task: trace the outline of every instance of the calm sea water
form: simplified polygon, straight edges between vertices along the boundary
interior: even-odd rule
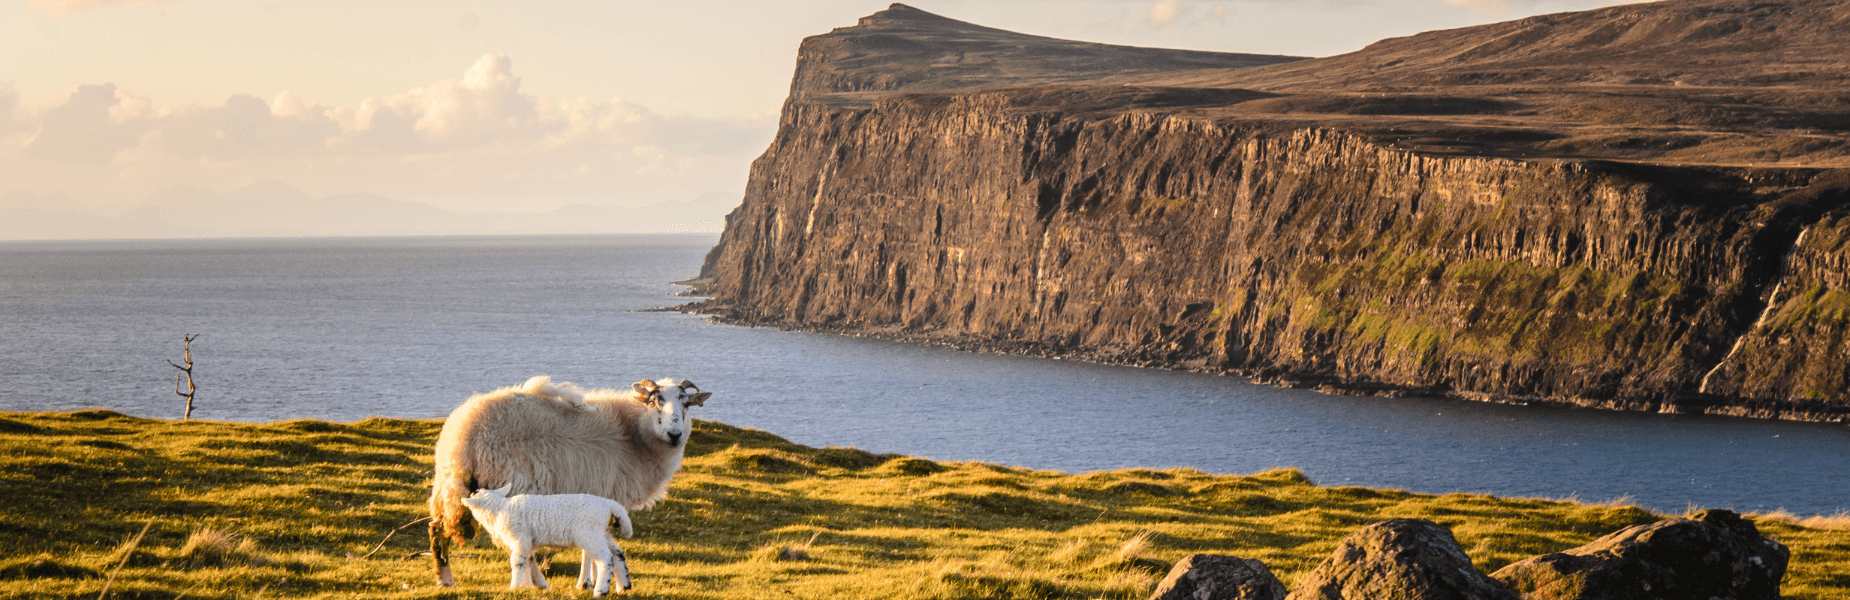
[[[0,242],[0,410],[35,411],[103,407],[138,416],[177,418],[182,410],[166,360],[180,360],[182,333],[194,333],[199,392],[194,418],[259,422],[305,417],[349,422],[371,416],[442,417],[465,397],[543,374],[585,385],[621,387],[644,377],[690,378],[715,395],[695,416],[776,433],[799,443],[1077,472],[1115,468],[1189,466],[1218,474],[1297,466],[1320,484],[1606,500],[1629,496],[1648,508],[1676,512],[1693,505],[1831,515],[1850,505],[1850,427],[1712,417],[1533,408],[1414,398],[1355,398],[1254,385],[1235,378],[954,351],[874,340],[711,324],[699,317],[644,309],[682,303],[669,282],[695,276],[712,236],[339,239],[80,242]]]

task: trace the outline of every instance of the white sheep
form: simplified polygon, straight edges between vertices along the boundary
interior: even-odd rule
[[[473,523],[461,501],[477,489],[511,486],[509,494],[590,494],[614,500],[633,510],[647,509],[665,496],[671,477],[678,471],[692,421],[685,415],[688,406],[700,406],[710,396],[688,381],[639,381],[626,391],[582,390],[568,383],[553,383],[545,376],[532,378],[523,386],[473,396],[454,410],[443,426],[435,449],[435,473],[429,505],[431,511],[430,542],[439,585],[454,585],[448,562],[448,540],[462,543],[474,535]],[[578,587],[590,587],[592,576],[589,561],[581,561]]]
[[[484,527],[497,545],[509,551],[511,570],[510,589],[532,586],[551,589],[532,555],[541,546],[577,547],[583,550],[587,564],[595,565],[593,597],[601,597],[611,590],[614,580],[619,590],[631,589],[631,581],[624,554],[607,533],[611,517],[618,519],[620,535],[627,539],[633,535],[633,526],[627,510],[619,502],[587,494],[529,495],[506,496],[511,484],[497,489],[481,489],[461,501]]]

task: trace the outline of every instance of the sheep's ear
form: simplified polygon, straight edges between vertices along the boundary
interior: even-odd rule
[[[704,400],[708,398],[711,394],[710,392],[701,392],[696,394],[687,400],[686,404],[690,406],[703,406]]]

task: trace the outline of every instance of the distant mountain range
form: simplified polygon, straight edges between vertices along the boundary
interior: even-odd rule
[[[278,181],[266,181],[228,192],[179,188],[158,192],[141,204],[110,209],[89,208],[60,192],[40,196],[20,189],[0,194],[0,240],[101,239],[235,237],[412,236],[429,235],[492,235],[717,232],[723,228],[725,214],[739,203],[738,195],[716,192],[688,201],[670,201],[642,207],[574,205],[542,213],[480,213],[455,211],[368,194],[348,193],[315,198]]]

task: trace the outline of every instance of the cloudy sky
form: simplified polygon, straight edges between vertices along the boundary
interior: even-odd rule
[[[0,193],[23,189],[15,198],[61,194],[87,207],[130,206],[176,186],[224,192],[272,179],[317,197],[361,192],[460,211],[539,212],[576,204],[634,206],[742,191],[749,162],[769,143],[801,38],[845,25],[888,4],[869,0],[741,0],[504,2],[489,0],[13,0],[0,0]],[[1351,51],[1385,37],[1621,3],[1613,0],[918,0],[911,5],[946,16],[1025,33],[1111,43],[1226,51],[1323,56]]]

